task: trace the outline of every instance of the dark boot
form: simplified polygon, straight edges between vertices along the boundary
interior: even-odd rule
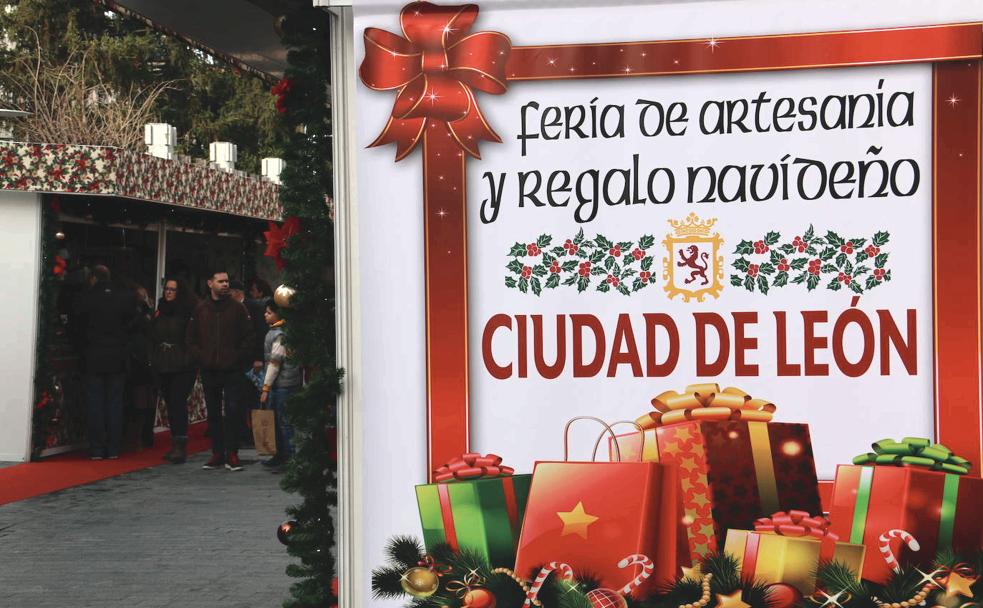
[[[187,437],[176,437],[174,440],[174,454],[170,461],[174,464],[182,464],[186,462],[187,454]]]
[[[177,453],[177,448],[178,438],[171,436],[171,446],[168,452],[163,455],[162,459],[166,461],[170,461],[174,458]]]

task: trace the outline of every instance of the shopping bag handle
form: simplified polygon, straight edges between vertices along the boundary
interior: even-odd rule
[[[642,462],[642,455],[644,454],[645,434],[641,426],[634,421],[626,420],[614,421],[608,425],[608,430],[612,432],[614,427],[621,424],[628,424],[634,426],[639,434],[640,442],[638,453],[638,462]],[[596,454],[599,448],[601,441],[606,433],[602,432],[598,437],[595,443],[593,454],[593,458],[596,458]],[[614,435],[614,444],[618,458],[619,463],[621,460],[620,447],[616,435]]]
[[[618,460],[620,463],[620,449],[617,445],[616,437],[610,425],[601,419],[593,416],[580,416],[569,419],[564,429],[564,462],[568,462],[569,450],[569,430],[573,423],[579,420],[591,420],[597,422],[603,426],[608,434],[615,439],[616,448],[618,456]],[[596,457],[597,445],[595,445],[595,449],[592,455],[592,462],[596,461]],[[600,434],[603,436],[604,432]]]

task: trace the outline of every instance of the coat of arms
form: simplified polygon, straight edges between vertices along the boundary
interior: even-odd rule
[[[662,243],[666,247],[667,255],[663,262],[664,289],[670,299],[680,294],[686,302],[692,299],[702,302],[707,295],[717,299],[723,287],[724,264],[723,257],[719,252],[724,240],[715,231],[711,236],[711,229],[717,220],[713,218],[703,221],[694,213],[690,213],[684,221],[668,220],[674,230],[674,234],[667,234]]]

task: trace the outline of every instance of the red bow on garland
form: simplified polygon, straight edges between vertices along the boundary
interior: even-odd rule
[[[482,478],[487,478],[511,476],[514,472],[514,468],[501,465],[503,459],[499,456],[491,453],[483,456],[479,453],[467,453],[453,459],[449,462],[434,470],[434,480],[439,483],[451,481],[472,480]]]
[[[288,239],[296,234],[300,232],[300,220],[295,216],[291,216],[286,219],[280,228],[273,222],[269,222],[269,230],[263,233],[267,241],[267,245],[264,255],[273,258],[276,264],[278,270],[283,270],[285,263],[281,255],[282,250],[286,247]]]
[[[397,161],[405,157],[415,148],[428,125],[443,124],[462,149],[479,159],[478,140],[502,141],[485,120],[478,106],[473,89],[492,94],[505,93],[505,66],[511,47],[509,37],[497,32],[468,33],[478,14],[478,5],[439,6],[421,0],[406,5],[401,12],[400,23],[405,38],[378,28],[365,28],[365,56],[360,68],[360,76],[365,85],[375,90],[398,90],[391,116],[384,130],[369,147],[397,143]]]

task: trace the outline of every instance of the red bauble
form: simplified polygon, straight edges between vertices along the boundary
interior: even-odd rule
[[[623,596],[613,590],[604,588],[599,588],[588,592],[586,597],[590,601],[592,608],[627,608],[627,603]]]
[[[766,598],[769,608],[791,608],[795,606],[802,600],[803,596],[801,592],[793,586],[783,583],[775,583],[767,586],[765,590]]]
[[[489,590],[482,588],[475,588],[468,591],[463,598],[463,606],[466,608],[495,608],[497,602],[495,597]]]

